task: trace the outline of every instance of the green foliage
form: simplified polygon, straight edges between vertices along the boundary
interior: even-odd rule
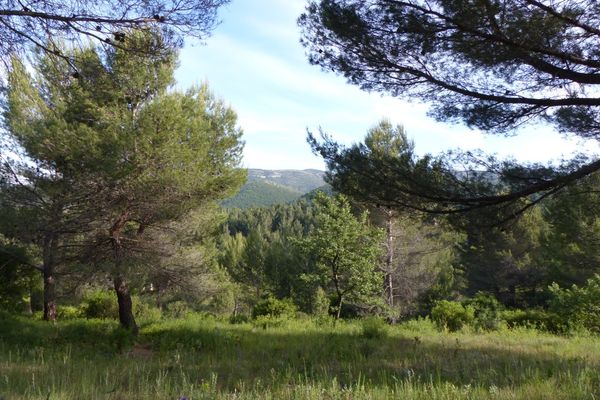
[[[244,314],[236,314],[230,316],[229,321],[232,324],[241,324],[250,322],[251,318],[248,315]]]
[[[82,298],[80,309],[80,315],[86,318],[111,319],[119,319],[119,310],[116,296],[114,292],[100,289],[96,289],[85,292]],[[144,323],[152,322],[161,319],[161,312],[159,308],[138,296],[132,296],[133,308],[134,316],[139,319]]]
[[[264,317],[275,318],[294,318],[296,313],[297,309],[293,302],[289,299],[280,300],[273,297],[268,297],[261,300],[256,303],[252,310],[252,318]]]
[[[362,319],[360,325],[361,328],[360,335],[365,338],[370,339],[382,339],[388,336],[388,326],[386,322],[381,318],[372,316]]]
[[[570,329],[574,329],[582,327],[596,333],[600,333],[600,274],[595,274],[592,278],[588,279],[586,285],[582,287],[575,285],[568,289],[562,289],[555,283],[549,288],[552,296],[549,305],[550,310],[558,315]]]
[[[85,47],[71,50],[70,63],[59,57],[41,57],[32,64],[33,76],[16,59],[8,77],[7,108],[4,121],[11,140],[31,163],[14,162],[11,168],[1,169],[3,179],[11,171],[26,178],[32,188],[8,183],[16,209],[37,224],[28,231],[45,232],[32,240],[43,248],[44,265],[51,269],[72,262],[79,272],[83,264],[102,268],[117,281],[125,296],[130,282],[140,282],[140,286],[153,281],[164,290],[174,286],[174,281],[198,283],[188,271],[206,270],[216,257],[207,255],[210,245],[205,241],[198,247],[182,236],[182,223],[198,210],[211,215],[217,212],[211,205],[234,193],[245,179],[245,172],[239,167],[243,145],[235,111],[212,94],[206,84],[183,91],[172,90],[174,70],[177,64],[175,51],[151,52],[129,52],[122,48]],[[143,30],[128,32],[127,41],[141,50],[153,48],[164,39],[155,30]],[[122,323],[135,330],[135,322],[131,310],[122,310]],[[197,256],[188,269],[191,252]],[[15,182],[13,178],[1,182]]]
[[[81,318],[82,314],[82,309],[74,306],[65,305],[67,306],[58,306],[57,309],[57,318],[60,320],[65,320]]]
[[[16,313],[21,313],[27,310],[29,307],[31,293],[41,286],[41,274],[30,265],[30,258],[25,247],[8,241],[0,232],[0,310],[8,311]],[[2,218],[1,211],[0,212],[0,220]]]
[[[299,242],[300,246],[315,263],[316,267],[315,275],[325,284],[328,294],[335,297],[336,315],[340,317],[344,301],[362,306],[369,306],[378,302],[382,275],[377,269],[382,250],[381,245],[382,231],[369,226],[367,221],[368,215],[364,212],[358,219],[353,215],[348,199],[341,195],[332,198],[318,192],[314,200],[316,208],[316,218],[315,227],[307,237]]]
[[[431,317],[439,330],[447,330],[451,332],[459,331],[463,326],[471,324],[475,318],[475,310],[470,306],[465,306],[459,302],[443,300],[441,300],[434,306],[431,312]]]
[[[531,309],[523,310],[516,309],[501,311],[500,316],[502,320],[506,322],[507,327],[512,328],[521,327],[546,331],[554,333],[567,333],[568,328],[563,319],[557,314],[541,309]]]
[[[83,295],[81,305],[81,315],[87,318],[112,319],[118,319],[119,315],[117,300],[115,294],[105,290],[97,289],[88,291]]]
[[[478,292],[492,293],[503,305],[513,308],[519,307],[523,308],[541,305],[537,293],[542,291],[545,286],[544,265],[539,258],[543,255],[542,241],[550,228],[545,220],[541,208],[535,208],[522,215],[519,219],[505,227],[482,228],[487,222],[498,218],[492,212],[486,211],[469,213],[454,222],[466,231],[467,239],[465,245],[461,249],[461,263],[468,286],[465,291],[468,296],[473,296]]]
[[[464,306],[471,307],[474,311],[474,321],[473,323],[475,328],[486,331],[498,329],[500,327],[501,319],[500,313],[503,308],[496,298],[490,295],[480,292],[473,297],[464,302]]]
[[[148,324],[160,320],[162,316],[161,310],[149,301],[141,297],[137,296],[132,296],[133,304],[133,310],[135,318],[143,324]]]
[[[222,227],[222,234],[219,240],[220,255],[219,262],[230,275],[233,281],[237,283],[236,302],[237,306],[248,309],[263,295],[267,293],[279,298],[293,298],[303,311],[310,312],[310,299],[316,286],[312,284],[307,286],[298,277],[312,268],[312,267],[293,240],[306,235],[314,221],[313,208],[305,202],[302,201],[287,205],[278,205],[266,208],[255,208],[244,210],[232,209],[228,210],[228,218]]]
[[[546,267],[545,286],[555,283],[562,287],[568,287],[575,284],[581,287],[600,269],[600,248],[596,244],[600,239],[600,210],[593,205],[600,203],[600,173],[595,173],[583,179],[575,185],[571,185],[549,200],[544,208],[544,215],[546,220],[552,228],[547,233],[543,241],[542,261]]]
[[[187,314],[191,312],[189,305],[184,301],[179,300],[175,301],[169,303],[165,305],[165,309],[163,313],[165,317],[178,319],[180,318],[184,318]]]
[[[264,207],[276,204],[283,204],[290,203],[298,199],[303,194],[288,188],[270,182],[259,180],[247,182],[234,197],[226,200],[222,203],[224,207],[245,209],[253,207]]]
[[[314,292],[312,297],[311,308],[311,314],[315,316],[325,316],[329,314],[330,304],[330,300],[327,296],[324,290],[319,286]]]

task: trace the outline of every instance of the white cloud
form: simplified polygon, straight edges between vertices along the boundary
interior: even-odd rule
[[[441,124],[426,116],[427,106],[364,92],[345,82],[343,78],[309,65],[298,41],[297,18],[304,9],[305,1],[260,0],[260,9],[256,0],[236,0],[223,15],[224,22],[213,37],[208,39],[206,46],[186,47],[182,52],[178,79],[182,87],[201,81],[208,80],[213,90],[232,104],[239,114],[239,122],[244,130],[246,143],[245,162],[249,167],[278,168],[307,168],[322,164],[311,152],[305,141],[307,127],[314,131],[320,126],[337,140],[347,144],[362,140],[367,130],[384,117],[404,125],[420,153],[435,153],[454,148],[471,149],[482,148],[488,152],[530,161],[541,161],[566,155],[583,147],[574,141],[566,141],[548,128],[531,127],[512,139],[486,135],[459,125]]]

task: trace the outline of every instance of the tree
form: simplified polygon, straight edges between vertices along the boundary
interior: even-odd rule
[[[369,226],[367,213],[363,213],[358,219],[352,214],[349,202],[343,195],[338,195],[333,199],[319,192],[314,199],[317,208],[315,227],[305,239],[300,242],[305,250],[315,261],[318,275],[327,286],[330,294],[335,295],[335,304],[336,318],[340,317],[344,302],[368,304],[380,293],[382,277],[377,267],[382,251],[381,243],[382,232]]]
[[[88,250],[83,256],[87,262],[109,267],[119,303],[119,317],[122,325],[134,331],[138,328],[133,317],[130,291],[127,282],[128,270],[140,266],[149,255],[166,256],[159,232],[201,206],[228,196],[241,185],[245,173],[238,168],[242,146],[234,112],[211,94],[206,86],[193,88],[184,93],[167,90],[172,83],[176,58],[174,53],[163,53],[150,57],[112,48],[103,53],[96,49],[81,50],[76,58],[81,75],[73,78],[68,64],[58,58],[48,57],[38,65],[38,83],[18,73],[20,84],[10,86],[9,131],[33,160],[41,160],[47,166],[42,173],[50,173],[62,178],[66,172],[72,172],[76,183],[70,190],[79,196],[78,187],[92,186],[94,192],[83,203],[92,212],[93,235],[87,235]],[[129,40],[137,40],[139,46],[153,46],[161,38],[147,32],[139,32]]]
[[[551,227],[543,238],[539,262],[546,266],[546,286],[554,282],[565,288],[573,284],[584,285],[587,279],[592,278],[593,274],[598,272],[600,267],[600,250],[598,246],[600,242],[600,214],[597,205],[600,200],[600,194],[598,190],[600,183],[600,174],[596,173],[571,186],[553,198],[545,205],[543,214],[547,224]]]
[[[542,242],[551,229],[544,217],[542,208],[535,208],[525,213],[518,219],[502,227],[480,228],[484,224],[476,219],[489,219],[488,213],[472,213],[463,215],[459,223],[466,236],[466,240],[460,250],[460,259],[466,282],[466,295],[472,296],[479,292],[489,293],[505,305],[512,307],[531,307],[543,304],[543,297],[548,284],[548,266],[544,261]]]
[[[420,294],[434,284],[441,267],[438,261],[450,265],[453,244],[459,239],[442,228],[440,221],[425,221],[422,215],[409,208],[395,206],[378,196],[378,189],[385,186],[376,186],[374,191],[364,188],[373,188],[369,174],[359,173],[374,166],[394,164],[408,172],[418,168],[414,154],[414,143],[408,139],[406,132],[402,126],[393,126],[389,121],[384,119],[368,131],[363,144],[356,145],[343,154],[346,158],[338,163],[328,162],[329,170],[324,178],[337,191],[349,196],[354,200],[372,210],[370,218],[385,229],[386,237],[385,244],[386,254],[380,269],[384,273],[383,298],[390,309],[404,308],[403,312],[408,313],[415,310],[414,303]],[[344,165],[347,169],[337,168],[338,165]]]
[[[4,310],[21,312],[27,310],[31,311],[31,293],[38,285],[39,281],[39,277],[34,268],[31,268],[30,256],[27,252],[27,248],[21,243],[15,243],[0,235],[0,281],[3,283],[0,286],[0,310]],[[29,304],[25,304],[26,298],[30,299]]]
[[[600,6],[594,2],[573,0],[549,3],[532,0],[493,1],[355,0],[323,0],[309,2],[305,12],[299,19],[311,63],[344,75],[350,82],[364,89],[425,101],[432,105],[431,114],[441,121],[460,122],[495,133],[505,133],[532,120],[548,121],[563,132],[585,139],[600,139],[600,101],[595,90],[600,81],[597,70],[600,65],[595,56],[600,44]],[[408,171],[382,163],[361,172],[379,186],[373,195],[390,201],[395,196],[399,204],[433,212],[457,212],[498,205],[505,207],[523,198],[519,212],[562,189],[569,184],[600,169],[600,160],[577,158],[557,168],[547,168],[537,165],[520,168],[514,163],[482,158],[466,153],[445,163],[431,158],[422,160],[423,167],[444,174],[442,185],[417,170]],[[486,187],[481,178],[453,173],[461,162],[472,172],[485,168],[496,176],[511,183],[500,188]],[[338,148],[327,144],[315,148],[328,160],[335,160]]]
[[[135,46],[135,42],[129,41],[129,32],[133,29],[156,28],[162,30],[162,36],[167,39],[163,44],[179,46],[182,42],[184,35],[203,38],[210,34],[217,22],[217,10],[230,0],[143,1],[139,0],[118,1],[112,0],[84,0],[76,2],[60,0],[26,1],[5,1],[0,2],[0,60],[8,63],[8,56],[34,46],[48,53],[60,56],[70,62],[76,74],[76,64],[71,61],[72,54],[65,53],[55,40],[86,43],[89,39],[123,49],[146,52],[163,51],[163,47],[148,49]]]

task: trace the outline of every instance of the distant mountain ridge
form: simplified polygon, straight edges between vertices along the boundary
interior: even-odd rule
[[[308,192],[324,184],[324,171],[314,169],[296,170],[276,170],[254,169],[248,169],[248,182],[259,180],[267,181],[285,187],[290,188],[303,194]]]
[[[243,185],[239,193],[231,198],[224,201],[222,206],[241,208],[257,207],[288,203],[298,199],[317,188],[321,187],[326,184],[323,179],[324,175],[324,171],[314,169],[296,170],[277,170],[255,169],[248,169],[248,179],[245,185]]]

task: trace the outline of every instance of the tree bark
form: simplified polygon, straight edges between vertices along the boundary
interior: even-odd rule
[[[131,331],[132,333],[137,335],[138,329],[133,312],[132,301],[131,295],[127,283],[121,276],[117,275],[113,280],[118,302],[119,320],[122,327]]]
[[[137,335],[138,329],[133,312],[131,295],[126,281],[122,275],[121,267],[122,267],[123,250],[120,236],[123,228],[127,222],[129,217],[129,212],[125,210],[117,219],[109,231],[112,243],[114,255],[115,272],[113,280],[114,287],[117,297],[118,302],[119,320],[122,327]]]
[[[340,319],[343,302],[343,295],[339,295],[338,298],[337,306],[336,319]]]
[[[44,290],[43,296],[44,300],[44,312],[43,317],[45,321],[55,322],[57,317],[56,300],[55,288],[56,286],[54,274],[54,269],[52,265],[45,265],[43,270]]]
[[[55,322],[57,317],[56,300],[56,283],[54,274],[55,272],[55,265],[56,239],[54,235],[47,235],[44,240],[43,251],[43,263],[42,267],[43,281],[43,294],[44,312],[43,317],[45,321]]]
[[[384,289],[385,301],[390,308],[394,307],[393,288],[393,282],[392,275],[394,258],[393,227],[393,211],[387,207],[384,211],[386,218],[385,224],[386,226],[386,257],[385,264]]]

